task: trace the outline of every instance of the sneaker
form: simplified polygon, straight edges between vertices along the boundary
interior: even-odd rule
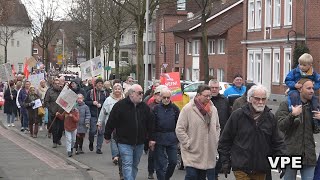
[[[149,179],[154,179],[153,173],[149,173],[148,178]]]
[[[69,151],[68,153],[68,157],[72,157],[72,152]]]
[[[79,148],[75,148],[75,154],[78,155],[79,154],[78,149]]]
[[[118,165],[119,158],[118,157],[114,157],[113,160],[114,165]]]
[[[24,127],[21,127],[20,131],[23,132],[24,132]]]
[[[11,124],[9,124],[6,126],[11,127]]]
[[[54,142],[52,148],[57,148],[57,144],[55,143]]]
[[[10,125],[13,127],[15,127],[15,124],[13,123]]]
[[[93,142],[90,142],[89,145],[89,150],[92,151],[93,151]]]
[[[96,154],[103,154],[103,152],[99,149],[97,149],[96,152]]]

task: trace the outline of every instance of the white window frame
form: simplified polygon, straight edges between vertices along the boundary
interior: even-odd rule
[[[193,43],[193,47],[192,45],[193,49],[193,55],[195,56],[199,56],[199,52],[200,50],[199,45],[200,47],[200,41],[198,40],[194,40]]]
[[[213,68],[209,68],[209,76],[214,76],[214,69]]]
[[[188,40],[187,45],[187,55],[192,55],[192,42],[189,42]]]
[[[132,31],[132,41],[133,45],[135,43],[137,43],[137,31]]]
[[[182,11],[186,10],[186,0],[177,0],[177,9],[178,11]]]
[[[218,54],[225,54],[225,46],[226,48],[225,43],[225,39],[218,39]],[[221,42],[223,45],[224,46],[221,46]]]
[[[292,49],[290,48],[285,48],[284,50],[283,65],[284,63],[283,72],[283,82],[285,82],[285,79],[287,75],[291,70],[292,66]],[[289,59],[288,57],[287,55],[289,55]]]
[[[218,68],[217,71],[217,80],[220,82],[224,82],[224,70],[222,68]]]
[[[292,25],[292,6],[293,0],[285,0],[284,13],[284,24],[285,26],[289,26]]]
[[[260,0],[256,0],[255,3],[255,19],[254,17],[255,21],[255,29],[261,29],[261,25],[262,13],[262,1]]]
[[[254,76],[254,51],[252,50],[248,50],[247,59],[247,80],[248,80],[253,82]]]
[[[274,9],[273,14],[274,12],[273,17],[273,26],[275,27],[279,27],[281,24],[281,0],[274,0]]]
[[[272,17],[272,0],[265,0],[265,27],[271,27]]]
[[[215,40],[208,40],[208,54],[211,55],[215,54]]]
[[[254,54],[254,81],[252,82],[259,84],[261,84],[262,80],[262,52],[260,51],[256,51]],[[260,58],[257,57],[259,56]]]
[[[274,49],[273,52],[273,70],[272,74],[273,74],[272,78],[272,82],[275,83],[280,83],[280,57],[281,59],[280,49]],[[278,59],[276,59],[276,54],[278,54]]]
[[[180,46],[179,48],[179,43],[175,43],[175,54],[180,54],[180,48],[179,50]]]
[[[248,5],[248,27],[249,31],[250,29],[254,29],[254,25],[255,7],[254,0],[249,0]]]

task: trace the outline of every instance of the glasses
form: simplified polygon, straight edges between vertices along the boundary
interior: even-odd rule
[[[200,95],[205,97],[206,98],[210,99],[211,97],[211,95],[206,95],[200,94]]]
[[[135,91],[138,95],[143,95],[145,93],[142,91],[137,91],[139,92]]]
[[[261,98],[259,97],[253,96],[254,100],[257,101],[264,101],[262,102],[266,101],[267,98],[265,97]]]
[[[172,97],[166,97],[164,96],[161,98],[166,99],[170,99]]]

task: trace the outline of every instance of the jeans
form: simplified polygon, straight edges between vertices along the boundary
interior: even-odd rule
[[[89,137],[89,142],[93,142],[92,143],[94,142],[94,137],[97,133],[97,118],[95,117],[91,117],[90,122],[89,136],[88,139]]]
[[[120,156],[122,163],[122,170],[123,176],[125,180],[135,180],[138,170],[138,165],[140,161],[140,159],[143,153],[143,148],[144,148],[143,144],[139,145],[135,145],[119,144],[121,143],[118,144],[120,155]]]
[[[186,171],[185,180],[206,180],[206,176],[207,170],[196,169],[196,168],[191,167],[187,166],[186,169]]]
[[[110,145],[112,156],[113,159],[114,157],[119,156],[119,152],[116,142],[112,137],[111,140]]]
[[[218,172],[217,174],[215,170],[217,169],[213,168],[212,169],[208,169],[206,174],[207,176],[207,180],[215,180],[218,175]]]
[[[320,180],[320,154],[318,157],[317,164],[315,168],[314,176],[314,180]]]
[[[51,128],[52,128],[53,143],[56,143],[57,145],[58,141],[60,141],[64,130],[64,122],[63,120],[59,120],[57,117],[56,120],[53,122],[52,122],[53,124]],[[54,119],[54,117],[51,117],[52,121]]]
[[[300,168],[301,180],[313,180],[314,176],[315,166],[302,165],[304,166],[303,167],[301,170]],[[286,170],[284,177],[284,180],[294,180],[296,179],[297,171],[298,170],[292,169],[289,167],[287,167]]]
[[[28,114],[26,109],[21,109],[21,113],[23,121],[23,126],[25,129],[28,128],[29,119],[28,118]]]
[[[96,149],[100,149],[101,150],[104,139],[105,124],[103,123],[102,122],[101,130],[96,130],[98,131],[97,140],[97,144]]]
[[[13,124],[14,123],[14,119],[15,117],[14,113],[10,113],[12,114],[7,114],[7,124]]]
[[[155,149],[154,156],[154,160],[156,169],[157,179],[160,180],[169,180],[173,174],[176,166],[177,164],[177,145],[173,145],[167,146],[156,144]]]
[[[75,144],[76,140],[77,129],[73,130],[75,131],[65,131],[66,140],[66,144],[67,152],[71,152],[71,148],[73,148]]]

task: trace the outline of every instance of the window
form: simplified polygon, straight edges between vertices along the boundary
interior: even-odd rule
[[[274,14],[273,18],[274,16],[273,23],[274,27],[276,27],[280,26],[281,20],[281,0],[274,0]]]
[[[284,67],[283,82],[284,82],[287,75],[290,72],[291,68],[291,63],[292,59],[291,52],[291,48],[285,48],[284,51]]]
[[[209,76],[213,76],[212,77],[214,76],[214,70],[215,69],[211,68],[209,70]]]
[[[256,52],[255,55],[255,66],[254,77],[254,81],[252,82],[256,83],[260,83],[261,85],[261,73],[262,75],[261,68],[261,52]]]
[[[175,43],[175,63],[178,64],[179,64],[179,43]]]
[[[257,29],[261,28],[261,19],[262,9],[261,0],[256,0],[255,13],[255,29]]]
[[[34,48],[33,50],[33,54],[37,55],[38,53],[38,48]]]
[[[17,47],[20,47],[20,43],[21,42],[17,41]]]
[[[18,72],[22,72],[23,70],[23,63],[18,63]]]
[[[224,82],[224,73],[223,69],[217,69],[217,80],[221,82]]]
[[[248,70],[247,74],[248,74],[247,80],[249,80],[253,82],[254,72],[254,52],[252,51],[248,51]]]
[[[14,39],[11,39],[11,46],[14,47]]]
[[[192,43],[188,41],[187,46],[187,54],[190,55],[192,54]]]
[[[261,83],[262,79],[262,70],[261,49],[257,50],[249,50],[248,53],[248,68],[247,73],[248,75],[247,80],[251,81],[255,83]]]
[[[161,29],[163,32],[164,29],[164,25],[165,27],[164,23],[164,19],[161,19]]]
[[[280,82],[280,51],[279,49],[275,49],[273,53],[273,82],[278,83]]]
[[[272,15],[271,17],[272,9],[271,0],[266,0],[265,9],[265,27],[271,27],[271,19]]]
[[[225,39],[219,39],[218,42],[219,42],[218,47],[218,54],[225,54]]]
[[[196,41],[193,41],[194,46],[192,47],[194,47],[193,50],[193,55],[199,55],[199,40],[194,40]]]
[[[209,40],[208,43],[208,54],[215,54],[215,41],[213,40]]]
[[[137,33],[138,32],[134,31],[132,33],[132,41],[133,45],[135,43],[137,43]]]
[[[255,12],[254,5],[254,1],[252,0],[250,0],[248,4],[249,8],[248,6],[248,29],[254,29],[254,17],[255,13],[254,10]]]
[[[122,51],[121,54],[121,61],[129,62],[128,61],[128,57],[129,59],[128,55],[129,55],[128,51]]]
[[[178,0],[177,3],[177,10],[186,10],[186,0]]]
[[[285,0],[285,8],[284,6],[285,14],[284,21],[284,25],[292,25],[292,0]]]
[[[175,43],[175,54],[180,54],[179,51],[179,43]]]
[[[123,33],[120,37],[120,43],[123,43],[124,41],[124,39],[125,37]]]

